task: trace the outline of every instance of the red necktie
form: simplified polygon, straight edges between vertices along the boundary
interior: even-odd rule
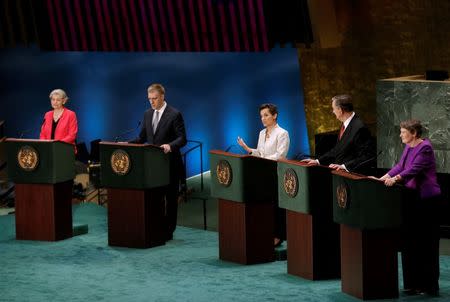
[[[345,130],[344,124],[342,124],[339,135],[339,139],[340,141],[342,137]]]

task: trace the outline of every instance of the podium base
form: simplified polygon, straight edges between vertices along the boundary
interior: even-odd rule
[[[16,230],[16,239],[23,240],[56,241],[72,237],[72,192],[73,180],[54,184],[24,184],[16,183],[15,188],[16,200],[15,200]]]
[[[339,225],[333,222],[331,217],[317,215],[315,216],[288,210],[286,211],[287,221],[287,236],[289,253],[287,265],[289,274],[312,280],[338,279],[340,276],[340,255],[339,232]]]
[[[219,259],[244,264],[251,264],[271,262],[275,260],[275,255],[273,242],[274,234],[274,217],[273,204],[268,202],[266,203],[244,203],[221,199],[219,199]]]
[[[376,299],[390,299],[399,297],[398,282],[398,254],[397,256],[399,236],[397,231],[381,229],[379,230],[362,230],[349,227],[345,225],[341,225],[341,259],[342,291],[348,294],[363,300]]]
[[[165,187],[143,190],[137,189],[126,189],[108,188],[108,245],[115,246],[135,248],[147,248],[164,245],[166,238],[166,224],[164,216],[165,211],[164,196]]]

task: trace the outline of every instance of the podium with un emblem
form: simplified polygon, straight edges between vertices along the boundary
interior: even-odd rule
[[[253,156],[234,154],[222,151],[212,150],[210,154],[211,180],[211,196],[218,198],[219,236],[219,259],[244,264],[251,264],[275,261],[274,242],[274,207],[277,203],[277,162]]]
[[[161,148],[153,145],[124,143],[100,142],[101,184],[108,191],[108,245],[135,248],[147,248],[165,244],[166,239],[164,214],[165,210],[164,198],[166,187],[169,183],[169,155],[165,154]]]
[[[398,255],[400,235],[400,228],[403,222],[403,202],[411,198],[412,191],[400,186],[386,187],[383,182],[362,175],[350,173],[343,171],[333,171],[333,220],[340,224],[341,241],[341,267],[342,291],[346,293],[361,299],[382,299],[395,298],[399,297],[398,282]]]
[[[333,279],[340,277],[340,257],[339,234],[339,225],[333,221],[332,186],[332,176],[328,167],[322,166],[310,166],[299,161],[280,159],[278,163],[278,194],[279,206],[286,209],[287,241],[288,246],[287,261],[287,270],[290,274],[313,280]]]
[[[7,160],[8,176],[15,184],[15,205],[16,227],[16,238],[22,240],[56,241],[72,237],[72,190],[75,173],[74,163],[75,159],[74,146],[65,142],[44,140],[20,139],[6,139],[7,151]]]

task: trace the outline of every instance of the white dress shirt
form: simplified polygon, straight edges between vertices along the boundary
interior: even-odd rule
[[[157,122],[158,124],[160,120],[163,113],[167,106],[167,102],[166,104],[165,100],[162,106],[159,110],[154,110],[157,111],[158,111],[158,120]]]
[[[272,130],[268,138],[266,140],[266,129],[261,130],[259,134],[258,144],[256,149],[252,149],[251,154],[255,156],[276,160],[286,157],[288,152],[290,141],[288,132],[277,124]]]
[[[345,120],[343,124],[344,124],[344,129],[346,129],[354,116],[355,116],[355,112],[353,112],[351,116]]]

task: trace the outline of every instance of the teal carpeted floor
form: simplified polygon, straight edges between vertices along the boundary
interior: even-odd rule
[[[93,204],[82,204],[74,208],[74,222],[89,224],[89,233],[59,242],[15,241],[14,215],[0,216],[0,301],[209,301],[359,301],[340,292],[340,280],[312,282],[286,274],[286,261],[258,265],[244,266],[225,262],[218,260],[218,240],[216,232],[178,227],[174,239],[164,246],[150,249],[133,249],[108,247],[107,239],[106,209]],[[450,257],[441,255],[441,297],[436,298],[424,297],[409,297],[401,295],[399,301],[450,301]]]

